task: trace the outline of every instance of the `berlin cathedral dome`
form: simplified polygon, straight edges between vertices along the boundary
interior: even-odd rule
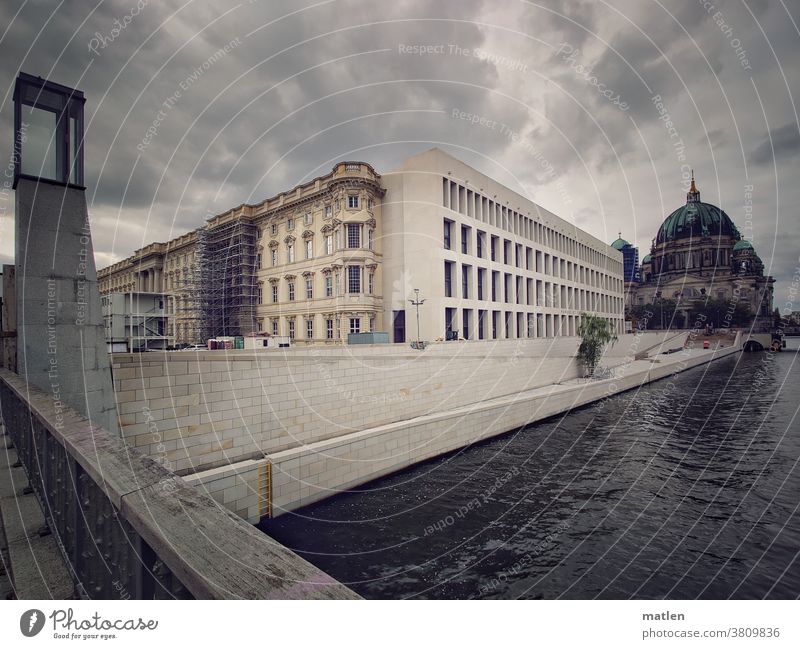
[[[678,326],[689,327],[688,314],[690,305],[710,299],[745,305],[753,316],[766,319],[771,316],[774,278],[764,275],[764,266],[751,241],[743,239],[733,220],[719,207],[702,201],[693,176],[685,204],[672,212],[665,218],[652,242],[650,253],[643,258],[639,281],[628,286],[627,305],[632,307],[657,303],[661,300],[675,301]]]

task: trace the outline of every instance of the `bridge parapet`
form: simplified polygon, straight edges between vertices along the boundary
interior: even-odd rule
[[[0,368],[0,413],[52,532],[56,535],[74,576],[78,596],[93,598],[130,598],[275,599],[357,599],[353,592],[233,514],[153,460],[126,446],[122,440],[8,370]]]

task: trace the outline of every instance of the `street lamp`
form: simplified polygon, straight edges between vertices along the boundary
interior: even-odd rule
[[[419,306],[425,303],[425,299],[420,299],[419,295],[420,291],[419,289],[414,289],[415,297],[414,299],[410,299],[409,302],[416,307],[417,334],[417,347],[419,348],[421,342],[420,339],[420,325]]]

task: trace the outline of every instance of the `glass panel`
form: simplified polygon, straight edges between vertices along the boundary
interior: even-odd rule
[[[24,105],[21,108],[21,130],[23,134],[22,155],[22,173],[29,175],[56,180],[56,144],[54,138],[56,130],[56,113]]]

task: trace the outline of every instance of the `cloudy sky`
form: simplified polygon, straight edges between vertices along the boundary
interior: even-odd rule
[[[119,260],[146,243],[170,238],[200,225],[206,217],[245,202],[255,202],[329,170],[337,159],[364,159],[385,174],[409,155],[436,145],[610,243],[619,231],[645,255],[663,217],[685,201],[688,169],[693,168],[704,200],[722,206],[752,242],[777,281],[775,305],[784,308],[800,252],[798,220],[800,137],[795,91],[800,87],[800,4],[783,0],[624,1],[334,0],[217,2],[124,0],[93,3],[5,0],[0,6],[0,85],[0,142],[5,168],[11,153],[13,79],[20,70],[80,88],[86,93],[87,181],[98,268]],[[0,261],[7,263],[13,258],[13,194],[0,192]],[[478,123],[454,117],[454,110],[477,116]]]

